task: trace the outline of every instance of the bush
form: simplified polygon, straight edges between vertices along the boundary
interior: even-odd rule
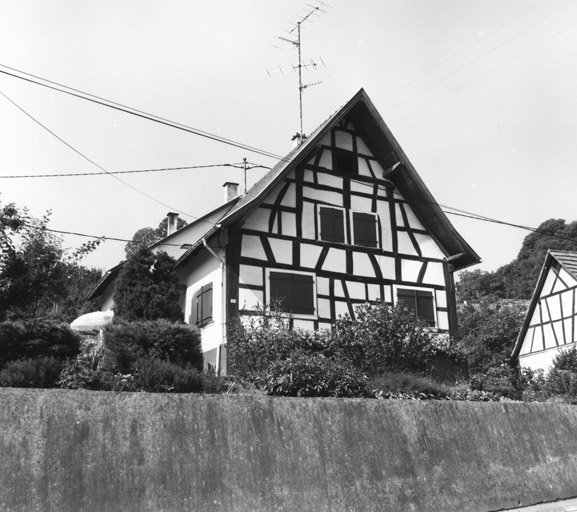
[[[521,394],[517,370],[507,366],[502,366],[498,367],[490,368],[484,373],[471,375],[470,386],[472,390],[492,392],[497,395],[513,398],[519,398]]]
[[[330,331],[309,331],[289,328],[289,319],[275,313],[268,315],[263,311],[262,315],[252,316],[243,324],[238,321],[230,338],[228,353],[230,365],[235,375],[241,377],[247,374],[259,374],[265,371],[271,364],[288,358],[297,351],[312,353],[321,352],[327,348],[330,343]]]
[[[384,375],[369,382],[370,387],[375,391],[377,397],[390,398],[405,398],[426,399],[443,398],[447,397],[449,392],[447,387],[431,378],[406,372],[391,372]]]
[[[6,321],[0,323],[0,368],[8,362],[23,359],[45,357],[51,357],[61,361],[76,356],[80,351],[80,337],[66,324],[47,319],[32,319],[30,320]]]
[[[37,388],[48,388],[57,387],[57,383],[62,366],[62,362],[54,357],[41,357],[33,359],[23,359],[11,361],[5,364],[0,371],[0,387],[6,387]]]
[[[161,318],[176,322],[183,320],[183,314],[179,302],[180,295],[178,278],[174,266],[175,260],[165,252],[153,253],[150,249],[141,248],[125,262],[119,274],[113,298],[117,317],[127,320],[153,320]]]
[[[341,358],[346,358],[356,367],[370,376],[380,376],[392,371],[419,373],[425,372],[427,361],[435,351],[433,341],[436,336],[436,332],[414,318],[413,313],[403,306],[392,307],[382,302],[377,304],[362,304],[355,309],[356,320],[352,320],[348,317],[340,318],[336,323],[330,350]]]
[[[309,355],[301,352],[293,355],[287,359],[273,363],[267,370],[265,375],[257,379],[257,383],[268,395],[283,396],[310,397],[368,397],[372,395],[367,385],[366,378],[357,370],[353,368],[347,363],[343,364],[328,358],[320,354]]]
[[[106,327],[104,331],[104,352],[105,368],[114,371],[124,373],[131,373],[138,358],[153,358],[169,362],[183,367],[189,365],[201,372],[203,363],[200,334],[197,328],[182,324],[176,324],[162,320],[130,322],[121,321],[115,322]]]
[[[137,375],[136,379],[141,390],[152,392],[168,392],[185,393],[198,392],[202,391],[203,382],[201,373],[195,368],[189,365],[185,367],[178,366],[169,362],[154,358],[150,359],[141,358],[136,362]]]

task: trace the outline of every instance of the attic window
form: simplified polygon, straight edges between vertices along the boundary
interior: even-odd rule
[[[333,149],[332,154],[332,161],[333,171],[342,174],[350,174],[354,175],[358,174],[358,162],[357,158],[355,154],[351,152],[335,149]]]

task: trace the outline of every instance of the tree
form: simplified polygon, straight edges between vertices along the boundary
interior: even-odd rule
[[[180,293],[178,280],[174,265],[176,260],[164,252],[153,253],[150,249],[140,248],[125,264],[120,272],[114,296],[114,310],[117,317],[127,320],[153,320],[163,318],[175,322],[183,321],[183,314],[179,302]]]
[[[41,219],[30,218],[26,209],[20,209],[11,204],[0,207],[0,319],[13,316],[26,318],[44,316],[58,317],[62,320],[72,321],[83,308],[87,292],[100,277],[101,271],[87,269],[79,265],[80,258],[98,246],[100,240],[89,242],[70,254],[63,249],[61,240],[48,230],[49,212]]]
[[[471,374],[484,374],[492,368],[497,368],[507,365],[525,316],[526,309],[524,305],[508,301],[497,301],[492,303],[484,302],[480,304],[468,304],[460,309],[459,320],[460,339],[458,343],[459,349],[467,359]]]
[[[156,229],[149,227],[142,228],[135,232],[131,241],[126,244],[125,251],[127,259],[133,256],[141,248],[147,248],[167,236],[168,219],[166,216],[160,223]],[[188,224],[182,218],[177,218],[177,229],[180,229]]]
[[[458,301],[471,301],[505,299],[530,299],[532,295],[547,252],[549,250],[577,251],[577,221],[567,224],[563,219],[550,219],[540,224],[536,231],[525,237],[521,248],[516,258],[512,261],[493,272],[485,272],[478,270],[462,272],[456,285]]]

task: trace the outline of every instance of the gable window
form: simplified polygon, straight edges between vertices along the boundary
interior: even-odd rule
[[[377,228],[378,226],[376,214],[359,212],[352,212],[354,243],[356,245],[368,247],[378,247],[378,237]]]
[[[332,159],[333,171],[343,174],[358,174],[358,162],[357,158],[355,154],[351,152],[335,149],[333,149],[332,154]]]
[[[299,315],[315,315],[315,301],[314,278],[313,274],[283,272],[285,271],[269,271],[268,291],[269,303],[273,303],[283,312]]]
[[[344,213],[342,209],[321,206],[319,210],[320,226],[320,239],[324,241],[343,243],[345,242]]]
[[[192,307],[190,320],[190,324],[200,327],[206,326],[208,324],[213,321],[213,289],[212,282],[201,287],[195,294],[192,301]]]
[[[405,305],[408,309],[414,313],[415,317],[420,319],[427,323],[430,326],[435,326],[435,311],[434,300],[432,291],[413,289],[397,288],[397,295],[398,303]]]

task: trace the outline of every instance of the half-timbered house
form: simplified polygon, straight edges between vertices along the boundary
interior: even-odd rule
[[[389,304],[404,303],[429,324],[443,331],[456,333],[456,313],[453,272],[480,262],[479,257],[453,227],[394,138],[364,90],[360,90],[354,97],[300,144],[243,196],[229,198],[224,205],[153,246],[154,250],[165,250],[177,257],[177,268],[183,288],[183,305],[186,321],[201,327],[205,360],[224,369],[227,327],[231,318],[265,307],[275,300],[290,317],[293,325],[307,329],[329,328],[339,315],[348,314],[354,318],[355,305],[370,301],[384,301]],[[111,289],[111,278],[100,283],[100,294]],[[188,247],[184,254],[178,254],[181,245]]]
[[[577,287],[577,253],[565,251],[549,251],[546,257],[532,298],[528,310],[513,351],[511,360],[512,364],[536,370],[540,369],[547,371],[551,366],[554,358],[560,351],[574,347],[577,341],[576,332],[577,303],[576,299]]]

